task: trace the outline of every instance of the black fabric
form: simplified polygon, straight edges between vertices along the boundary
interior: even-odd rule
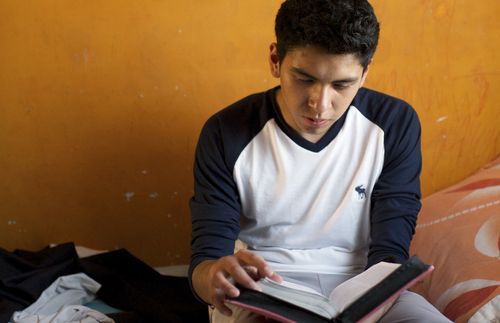
[[[136,313],[132,312],[118,312],[116,313],[106,314],[107,316],[120,323],[148,323]]]
[[[124,249],[105,253],[90,257],[78,259],[73,243],[67,243],[51,248],[45,248],[37,252],[17,250],[11,253],[0,248],[0,322],[7,322],[14,311],[21,310],[33,303],[48,286],[60,276],[83,272],[94,279],[102,285],[97,296],[107,304],[125,311],[109,315],[117,322],[129,323],[156,322],[208,322],[207,308],[195,300],[190,290],[187,278],[163,276]]]
[[[163,276],[136,258],[127,251],[123,249],[82,259],[83,271],[103,285],[97,295],[104,302],[116,308],[135,311],[147,322],[208,322],[208,314],[207,307],[195,300],[190,290],[187,278]]]
[[[65,244],[52,248],[45,248],[37,252],[33,252],[20,250],[16,250],[12,253],[0,248],[0,322],[8,322],[11,316],[14,311],[21,310],[32,304],[47,287],[60,276],[68,275],[80,271],[77,254],[73,244]]]

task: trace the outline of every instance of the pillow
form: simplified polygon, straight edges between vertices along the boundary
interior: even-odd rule
[[[487,313],[474,316],[487,315],[500,318],[498,302],[496,296],[500,295],[500,157],[467,179],[449,188],[431,195],[423,200],[411,249],[411,254],[417,254],[422,260],[435,266],[435,270],[432,275],[414,289],[425,297],[450,319],[456,322],[466,322],[481,309]]]

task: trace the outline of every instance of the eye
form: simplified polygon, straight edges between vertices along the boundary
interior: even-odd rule
[[[302,83],[312,83],[313,81],[312,79],[306,78],[298,78],[297,80]]]
[[[333,84],[333,87],[337,90],[344,90],[350,87],[350,84],[340,83],[338,84]]]

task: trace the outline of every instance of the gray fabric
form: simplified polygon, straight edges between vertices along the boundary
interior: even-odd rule
[[[113,322],[113,320],[98,312],[82,305],[95,299],[95,295],[102,285],[83,273],[76,274],[60,277],[49,286],[40,296],[37,301],[22,311],[15,312],[10,320],[14,323],[41,323],[48,322],[52,323],[65,322]]]
[[[379,323],[417,323],[421,322],[444,323],[451,323],[451,321],[442,314],[439,311],[420,295],[409,291],[404,291],[389,310],[379,321]]]
[[[114,320],[101,313],[91,309],[85,306],[77,305],[68,305],[61,308],[55,313],[47,315],[29,315],[18,320],[14,320],[14,323],[114,323]]]

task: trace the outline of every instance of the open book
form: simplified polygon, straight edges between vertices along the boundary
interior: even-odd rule
[[[328,298],[310,288],[287,282],[278,283],[266,278],[257,282],[262,291],[252,290],[239,286],[240,293],[239,297],[228,299],[226,302],[260,314],[272,319],[282,322],[355,322],[365,319],[382,307],[393,300],[402,292],[417,282],[421,280],[434,269],[432,265],[423,264],[415,255],[401,265],[392,263],[381,262],[371,267],[365,271],[337,286],[332,292]]]

